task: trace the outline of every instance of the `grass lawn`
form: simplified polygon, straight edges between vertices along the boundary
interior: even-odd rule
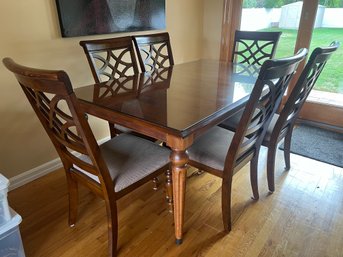
[[[320,46],[328,46],[331,42],[335,40],[341,42],[341,46],[331,57],[319,78],[315,86],[315,89],[318,90],[337,93],[343,93],[343,28],[316,28],[313,33],[312,42],[309,51],[309,56],[313,49]],[[297,34],[297,30],[272,28],[274,29],[265,29],[262,31],[283,31],[277,48],[276,57],[283,57],[292,55],[296,39]]]

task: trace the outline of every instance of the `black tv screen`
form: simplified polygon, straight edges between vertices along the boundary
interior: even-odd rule
[[[163,29],[165,29],[165,0],[81,0],[56,0],[56,2],[59,18],[62,37],[71,37],[88,35],[124,32]]]

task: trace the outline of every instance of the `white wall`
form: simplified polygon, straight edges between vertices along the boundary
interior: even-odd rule
[[[324,14],[322,26],[323,27],[339,28],[343,28],[343,8],[326,8]]]
[[[302,2],[297,2],[292,4],[286,5],[281,7],[281,14],[280,18],[279,25],[280,28],[289,29],[297,29],[299,26],[301,16],[302,8]]]
[[[271,27],[272,23],[280,24],[280,28],[297,28],[299,24],[301,12],[301,8],[296,7],[292,9],[285,5],[286,10],[282,12],[282,8],[264,9],[266,8],[244,8],[242,12],[241,30],[248,30],[253,31]],[[327,8],[321,7],[318,11],[316,20],[315,27],[324,27],[339,28],[343,28],[343,8]]]
[[[246,30],[253,31],[271,27],[272,22],[273,23],[278,23],[280,19],[281,13],[281,9],[279,8],[266,9],[264,8],[243,8],[242,15],[241,26],[241,30]]]

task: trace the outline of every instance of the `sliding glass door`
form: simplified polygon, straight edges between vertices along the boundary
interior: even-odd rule
[[[275,56],[279,58],[293,55],[295,47],[298,31],[303,3],[302,1],[289,4],[283,4],[282,1],[261,1],[243,0],[241,21],[240,26],[240,30],[255,31],[278,31],[282,32]]]
[[[338,41],[343,43],[343,1],[339,0],[327,0],[319,2],[323,4],[318,7],[316,23],[313,33],[310,49],[313,49],[318,46],[324,46],[329,44],[333,41]],[[321,103],[325,103],[343,107],[343,49],[341,46],[326,65],[325,69],[318,80],[314,89],[311,95],[312,100]]]
[[[291,0],[224,0],[224,17],[227,16],[223,21],[222,42],[227,44],[222,44],[221,59],[226,60],[225,50],[230,56],[231,50],[229,44],[232,44],[232,36],[237,28],[243,30],[281,31],[282,33],[276,52],[276,57],[282,57],[289,56],[302,47],[309,48],[309,55],[315,47],[329,45],[334,39],[343,43],[343,18],[343,1],[339,0],[305,0],[301,1]],[[332,57],[329,61],[310,96],[304,106],[300,115],[302,119],[321,123],[343,128],[343,45]],[[299,68],[294,80],[295,82],[304,66],[304,62]],[[232,24],[224,22],[231,18]],[[294,83],[290,85],[290,91],[294,85]]]
[[[301,118],[311,121],[318,122],[336,127],[343,128],[343,101],[342,97],[343,87],[343,73],[342,75],[343,65],[342,57],[343,53],[342,48],[339,48],[337,52],[334,53],[324,69],[302,110],[301,114]],[[311,53],[316,47],[323,46],[328,46],[332,41],[336,40],[342,42],[343,38],[343,21],[341,17],[343,16],[343,4],[341,0],[321,0],[312,2],[312,0],[303,0],[307,2],[307,10],[310,12],[316,14],[312,17],[313,21],[313,26],[306,29],[312,33],[310,34],[311,41],[308,47]]]

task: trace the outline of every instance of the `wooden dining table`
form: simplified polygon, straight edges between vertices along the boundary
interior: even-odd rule
[[[97,84],[76,88],[75,92],[82,109],[86,113],[125,127],[144,135],[163,141],[171,150],[170,158],[172,179],[175,234],[177,244],[182,244],[185,203],[186,175],[188,159],[187,150],[197,138],[238,111],[243,108],[252,90],[258,74],[258,68],[247,65],[241,65],[213,60],[198,60],[190,62],[174,65],[168,68],[158,69],[151,73],[142,73],[131,76],[123,77]]]

